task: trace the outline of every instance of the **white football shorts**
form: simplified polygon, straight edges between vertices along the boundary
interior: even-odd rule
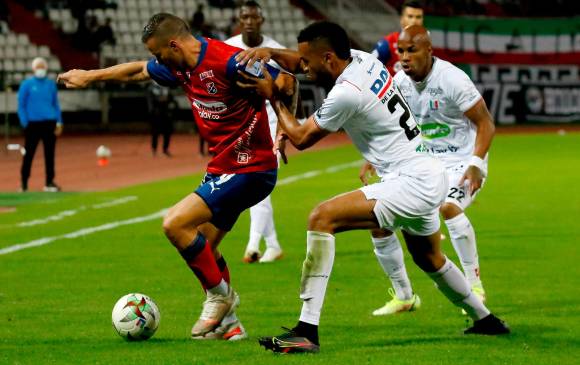
[[[438,231],[440,227],[439,208],[445,199],[448,188],[448,179],[444,168],[438,160],[431,158],[423,161],[411,169],[388,174],[382,177],[381,182],[365,186],[360,189],[365,195],[368,200],[375,199],[376,203],[373,211],[381,228],[393,231],[401,229],[412,235],[423,236],[428,236]]]
[[[447,168],[447,172],[449,180],[449,186],[445,200],[445,203],[451,203],[464,210],[472,203],[478,193],[484,185],[486,180],[484,177],[481,188],[472,196],[469,193],[469,182],[466,181],[462,186],[458,185],[465,171],[469,165],[469,161],[464,161],[450,168]]]

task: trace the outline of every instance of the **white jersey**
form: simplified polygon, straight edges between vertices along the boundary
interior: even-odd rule
[[[371,163],[381,177],[392,172],[414,171],[414,167],[432,162],[432,158],[422,151],[422,143],[416,122],[407,104],[394,84],[393,79],[381,62],[370,54],[356,50],[351,50],[352,61],[339,77],[320,108],[314,114],[315,121],[323,129],[333,132],[343,128],[367,161]]]
[[[465,72],[446,61],[434,57],[433,67],[426,79],[419,83],[415,82],[401,70],[393,78],[411,108],[415,117],[419,124],[425,146],[429,152],[439,158],[444,164],[446,168],[451,168],[462,162],[470,159],[474,150],[477,128],[464,114],[481,99],[481,95]]]
[[[275,135],[277,128],[277,118],[276,114],[269,101],[266,99],[266,108],[268,116],[272,139],[275,140]],[[243,42],[242,34],[240,34],[230,38],[224,41],[228,44],[239,48],[246,49],[251,48]],[[262,35],[263,41],[257,47],[265,47],[281,49],[286,48],[282,45],[266,35]],[[281,68],[275,61],[271,60],[269,64],[277,68]]]

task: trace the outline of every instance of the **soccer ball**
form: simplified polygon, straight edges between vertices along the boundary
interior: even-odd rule
[[[124,296],[117,301],[112,312],[112,322],[115,329],[120,336],[128,340],[145,340],[153,336],[157,329],[160,321],[160,313],[157,306],[153,300],[145,295],[137,293],[132,293]]]
[[[101,145],[97,148],[96,152],[96,156],[99,158],[110,158],[112,154],[111,150],[107,147],[103,145]]]

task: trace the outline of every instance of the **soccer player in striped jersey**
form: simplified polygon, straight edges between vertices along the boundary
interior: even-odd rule
[[[130,62],[98,70],[71,70],[59,76],[59,80],[71,88],[85,87],[96,81],[132,82],[152,79],[163,86],[181,87],[190,101],[195,121],[202,136],[208,143],[212,158],[208,164],[205,177],[197,189],[168,210],[162,225],[165,233],[205,289],[206,297],[200,317],[192,328],[191,335],[193,339],[220,339],[233,340],[247,337],[246,333],[234,312],[240,299],[230,285],[230,275],[225,260],[217,248],[222,239],[232,228],[241,212],[266,198],[275,186],[277,175],[277,160],[270,135],[264,97],[238,88],[236,82],[240,72],[260,77],[261,71],[259,65],[253,68],[241,65],[234,59],[240,49],[212,39],[192,36],[187,23],[172,14],[160,13],[153,16],[143,30],[142,41],[155,57],[147,61]],[[295,94],[295,77],[271,67],[276,80],[276,89],[289,96]]]

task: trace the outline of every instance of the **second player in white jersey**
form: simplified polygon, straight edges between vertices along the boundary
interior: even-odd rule
[[[473,154],[477,130],[476,125],[467,118],[465,113],[481,100],[481,95],[473,83],[465,73],[450,63],[433,56],[431,71],[423,81],[415,82],[401,70],[395,75],[394,79],[410,107],[420,126],[425,145],[428,151],[440,159],[448,169],[455,167],[459,163],[468,161]]]
[[[448,228],[451,241],[460,259],[465,274],[475,294],[485,301],[485,294],[480,278],[479,263],[474,229],[464,212],[481,186],[487,173],[487,155],[494,132],[493,121],[483,99],[473,83],[464,72],[451,64],[432,55],[430,38],[427,31],[422,26],[410,26],[402,32],[398,44],[398,49],[403,69],[397,73],[394,79],[418,121],[425,147],[428,152],[444,163],[449,177],[449,189],[440,211]],[[384,315],[406,310],[416,309],[415,302],[418,297],[412,293],[411,285],[406,273],[402,256],[397,253],[400,248],[393,247],[390,254],[379,258],[391,280],[394,289],[393,298],[384,306],[372,313],[376,315]]]
[[[250,230],[248,242],[245,251],[243,261],[249,263],[259,261],[260,263],[271,262],[280,259],[283,253],[278,240],[274,222],[273,212],[273,208],[270,195],[254,206],[250,208]],[[245,1],[240,7],[238,15],[241,34],[237,35],[226,40],[225,43],[244,49],[255,47],[261,47],[284,48],[282,45],[271,38],[261,33],[261,27],[265,20],[262,14],[262,10],[259,4],[253,1]],[[268,99],[266,105],[272,141],[275,140],[277,125],[277,116]],[[263,237],[266,244],[266,249],[262,256],[260,252],[260,242]],[[270,64],[277,68],[276,62],[271,60]]]
[[[228,39],[224,42],[226,43],[239,48],[246,49],[254,47],[265,47],[276,48],[281,49],[285,47],[270,37],[269,37],[261,33],[262,42],[255,44],[250,46],[245,43],[243,39],[243,34],[239,34]],[[269,101],[266,101],[266,106],[272,138],[274,141],[277,127],[277,117]],[[279,66],[273,61],[268,63],[275,67]]]

